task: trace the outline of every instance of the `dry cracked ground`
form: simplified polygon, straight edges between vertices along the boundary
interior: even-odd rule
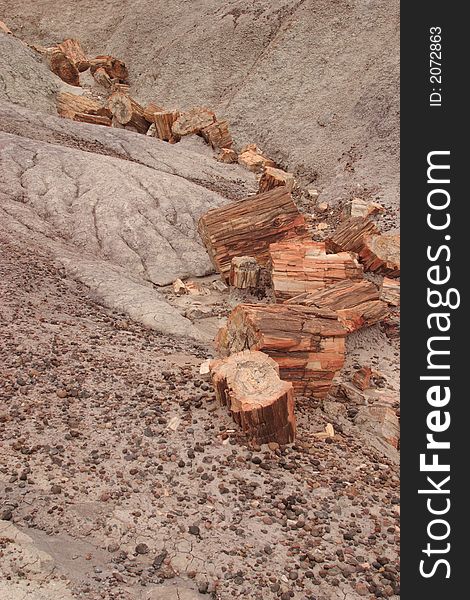
[[[208,209],[255,192],[256,178],[239,166],[218,164],[200,138],[188,139],[174,146],[126,131],[70,122],[54,116],[54,94],[63,86],[25,45],[0,32],[0,535],[0,597],[9,600],[176,600],[215,599],[348,600],[399,597],[399,485],[397,452],[354,418],[358,408],[336,397],[323,402],[297,399],[298,438],[295,446],[252,446],[217,405],[209,382],[199,376],[199,364],[214,353],[212,338],[238,297],[214,288],[216,277],[195,230],[198,217]],[[381,372],[388,395],[397,395],[399,343],[376,326],[349,336],[345,381],[364,363]],[[189,276],[208,294],[177,299],[170,283]],[[276,40],[293,26],[311,3],[298,2],[293,12],[282,12]],[[388,207],[381,226],[393,230],[399,218],[389,183],[380,199]],[[247,10],[231,13],[246,40]],[[314,435],[332,422],[336,435],[326,440]],[[321,217],[332,228],[342,206]],[[248,114],[244,125],[235,124],[241,138],[252,119]],[[305,210],[312,212],[307,196],[297,198]],[[21,24],[21,6],[8,7]],[[329,189],[335,194],[341,185],[334,175]],[[34,17],[22,21],[30,34]],[[244,114],[234,101],[234,113]],[[292,143],[293,156],[301,148]]]

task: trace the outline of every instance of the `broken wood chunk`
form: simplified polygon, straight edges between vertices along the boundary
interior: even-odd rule
[[[113,85],[113,81],[107,72],[102,66],[93,71],[92,75],[96,82],[103,87],[107,89],[111,89]]]
[[[152,102],[151,102],[144,107],[144,116],[150,123],[154,123],[154,114],[158,112],[165,112],[164,108]]]
[[[353,198],[346,208],[344,212],[345,218],[356,217],[361,217],[363,218],[377,214],[384,211],[384,209],[382,205],[376,202],[371,202],[358,198]]]
[[[291,192],[294,186],[294,177],[292,173],[288,173],[280,169],[267,166],[259,181],[259,194],[280,186],[285,186],[288,191]]]
[[[388,316],[389,312],[387,304],[379,299],[379,290],[373,283],[365,280],[358,281],[344,280],[309,293],[305,293],[285,301],[286,304],[295,304],[327,309],[335,312],[339,320],[350,333],[364,327],[373,325],[382,321]]]
[[[57,46],[60,51],[74,64],[79,72],[84,72],[90,67],[90,63],[80,43],[77,39],[66,39]]]
[[[79,72],[74,63],[61,51],[57,48],[53,48],[52,50],[47,49],[46,53],[45,53],[50,70],[61,79],[70,85],[75,86],[80,86]]]
[[[80,112],[74,114],[73,119],[74,121],[83,122],[91,124],[106,126],[110,127],[112,123],[112,119],[107,116],[101,115],[96,115]]]
[[[129,95],[116,91],[111,94],[108,99],[106,105],[118,123],[134,128],[137,132],[145,134],[149,127],[149,123],[144,116],[144,109],[134,100]]]
[[[89,60],[91,74],[93,75],[98,68],[104,68],[111,79],[115,79],[123,83],[128,82],[129,75],[128,70],[124,62],[110,55],[101,55]]]
[[[400,280],[394,279],[388,277],[384,277],[381,288],[380,295],[380,299],[392,306],[400,306]]]
[[[59,92],[57,95],[56,102],[58,114],[62,117],[73,119],[76,114],[81,113],[92,115],[96,115],[111,116],[107,112],[104,106],[95,100],[82,95],[78,95],[65,92]]]
[[[155,137],[165,141],[172,142],[172,143],[177,142],[180,138],[173,133],[172,128],[173,123],[178,119],[180,113],[177,111],[163,111],[159,112],[154,112],[153,117],[156,129],[155,132]]]
[[[233,142],[228,126],[228,121],[215,121],[215,122],[201,130],[201,134],[204,139],[213,149],[220,148],[229,148],[232,146]]]
[[[346,279],[361,280],[363,276],[363,269],[354,256],[346,252],[335,254],[326,254],[325,242],[316,242],[309,240],[284,240],[270,245],[269,251],[272,267],[272,280],[276,299],[281,300],[288,299],[305,292],[313,292],[333,283]]]
[[[230,164],[237,163],[238,159],[238,155],[237,154],[233,149],[229,148],[222,148],[219,153],[216,157],[216,160],[223,163]]]
[[[371,383],[372,371],[370,367],[362,367],[353,375],[352,381],[357,388],[363,391],[371,387]]]
[[[275,167],[275,162],[266,157],[258,147],[254,144],[250,144],[243,148],[239,155],[238,159],[239,163],[251,171],[260,173],[264,171],[265,168],[270,167]]]
[[[200,134],[201,130],[211,125],[216,120],[215,113],[207,108],[203,107],[197,107],[185,112],[181,113],[176,121],[172,124],[172,131],[175,136],[182,136],[194,134]]]
[[[353,217],[341,223],[334,233],[332,237],[327,240],[327,250],[330,252],[338,252],[351,251],[359,254],[363,246],[363,239],[366,234],[377,234],[378,230],[374,223],[367,218],[359,217]]]
[[[264,353],[246,350],[220,360],[215,360],[210,363],[211,378],[215,389],[216,397],[220,404],[227,407],[233,418],[252,441],[258,444],[273,442],[284,445],[293,442],[295,438],[296,426],[294,410],[293,384],[280,380],[278,364]]]
[[[359,253],[359,257],[365,269],[370,271],[389,275],[391,277],[400,277],[400,234],[380,234],[378,235],[368,235],[364,236],[361,249]]]
[[[275,241],[307,234],[307,226],[305,220],[296,207],[289,192],[283,186],[267,192],[211,210],[200,218],[198,224],[198,231],[214,266],[223,276],[228,281],[232,259],[237,256],[252,256],[264,267],[270,259],[269,245]]]
[[[392,313],[380,323],[380,327],[385,334],[389,339],[396,339],[400,337],[400,319],[398,315]]]
[[[240,289],[249,289],[247,288],[255,289],[259,287],[260,280],[261,268],[255,258],[248,256],[244,256],[240,257],[234,257],[231,262],[230,279],[230,286]]]
[[[297,394],[319,398],[324,398],[328,392],[335,374],[344,365],[345,338],[347,331],[332,312],[327,310],[291,305],[239,304],[228,317],[227,325],[217,335],[216,343],[220,352],[228,355],[247,349],[264,351],[279,364],[281,378],[292,383]]]

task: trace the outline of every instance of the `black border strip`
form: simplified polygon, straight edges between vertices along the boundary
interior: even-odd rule
[[[401,372],[402,544],[401,555],[402,595],[405,600],[452,600],[467,596],[467,544],[469,529],[465,513],[468,502],[466,491],[470,437],[470,422],[466,415],[470,400],[466,382],[470,367],[467,339],[469,331],[466,307],[470,232],[467,223],[468,190],[464,188],[464,178],[470,169],[466,164],[470,151],[462,148],[469,131],[466,91],[469,70],[464,61],[466,45],[464,6],[456,2],[408,2],[401,5],[401,248],[402,260],[401,287],[401,335],[402,343]],[[455,288],[460,294],[460,307],[453,309],[444,307],[430,308],[427,296],[428,288],[441,291],[444,296],[449,288]],[[429,427],[444,427],[449,417],[451,422],[447,429],[434,435],[434,439],[450,443],[450,449],[426,449]],[[428,465],[433,460],[450,467],[450,472],[420,470],[420,456],[425,452]],[[431,155],[432,162],[451,165],[449,171],[435,169],[430,172],[431,183],[427,180],[428,156],[432,151],[448,151],[449,155]],[[441,57],[431,55],[432,27],[441,29]],[[428,356],[427,343],[432,336],[449,336],[450,340],[432,340],[431,349],[451,350],[449,355]],[[428,194],[435,189],[430,201],[444,204],[448,194],[450,200],[448,208],[439,211],[428,207]],[[440,321],[441,327],[450,322],[449,332],[437,331],[437,318],[427,318],[433,313],[447,313]],[[451,220],[447,229],[433,230],[426,220],[431,212],[431,224],[445,223],[447,212]],[[442,94],[441,106],[429,104],[430,93]],[[451,271],[448,283],[430,284],[429,277],[443,279],[449,272],[446,267]],[[449,380],[420,380],[420,376],[450,376]],[[428,357],[437,365],[451,367],[428,369]],[[445,404],[445,386],[450,391],[450,400]],[[431,386],[441,386],[430,393],[432,407],[427,394]],[[436,518],[449,523],[449,532],[445,523],[431,523]],[[436,511],[448,510],[440,515],[429,513],[430,508]],[[440,73],[441,79],[430,80],[431,75]],[[435,536],[444,538],[436,541],[429,537],[429,531]],[[419,489],[437,492],[418,494]],[[429,268],[437,265],[439,269],[428,272]],[[451,300],[456,302],[457,294],[452,293]],[[435,293],[431,301],[439,301]]]

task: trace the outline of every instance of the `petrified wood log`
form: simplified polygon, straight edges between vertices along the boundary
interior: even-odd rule
[[[380,299],[392,306],[400,306],[400,281],[395,279],[384,277],[381,288],[380,295]]]
[[[81,113],[92,115],[110,116],[109,111],[101,104],[95,100],[81,95],[72,94],[67,92],[59,92],[57,95],[56,102],[58,114],[63,117],[73,119],[76,114]]]
[[[75,39],[66,39],[61,43],[57,46],[60,51],[64,53],[67,58],[74,64],[79,72],[84,72],[90,67],[90,63],[79,41]]]
[[[230,278],[229,278],[231,286],[239,289],[246,289],[250,288],[254,289],[258,288],[260,282],[261,268],[256,259],[249,256],[243,256],[241,257],[234,257],[231,262]]]
[[[152,102],[151,102],[144,107],[144,116],[150,123],[154,123],[154,114],[158,112],[165,112],[164,108]]]
[[[80,86],[79,75],[79,71],[73,62],[61,51],[57,48],[47,49],[45,54],[50,70],[64,81],[70,85],[76,86]]]
[[[96,115],[85,113],[75,113],[73,117],[73,121],[83,122],[91,124],[106,126],[111,126],[112,122],[111,118],[107,116],[100,115]]]
[[[227,406],[234,419],[254,442],[258,444],[273,442],[286,444],[294,441],[296,428],[294,412],[293,384],[280,380],[278,364],[264,353],[246,350],[224,359],[211,361],[210,372],[217,398],[221,404]]]
[[[332,237],[327,240],[327,250],[330,252],[338,252],[351,251],[359,254],[363,246],[363,240],[365,235],[370,234],[377,234],[378,230],[374,223],[367,218],[359,217],[352,217],[341,223],[334,233]]]
[[[302,395],[324,398],[328,392],[334,376],[344,363],[345,339],[347,331],[331,311],[309,307],[286,305],[239,304],[231,313],[226,326],[220,330],[216,342],[220,353],[230,354],[247,349],[264,351],[279,364],[281,378],[293,383],[295,392]]]
[[[363,239],[362,247],[359,253],[359,257],[365,269],[371,271],[389,275],[391,277],[396,277],[400,276],[400,234],[382,234],[380,235],[366,235]]]
[[[269,260],[269,245],[275,241],[307,234],[307,227],[304,218],[299,212],[290,195],[284,187],[280,187],[265,193],[261,194],[211,210],[200,218],[198,228],[201,238],[216,269],[228,280],[232,258],[239,256],[253,256],[261,265],[265,266]]]
[[[159,112],[154,112],[153,117],[156,129],[155,132],[155,136],[165,141],[172,142],[172,143],[177,142],[180,138],[174,134],[172,130],[172,126],[178,118],[180,113],[177,111],[163,111]]]
[[[241,164],[251,171],[260,173],[264,171],[265,168],[270,167],[276,167],[275,162],[263,155],[262,151],[254,144],[249,144],[241,150],[238,159],[240,164]]]
[[[292,191],[294,184],[294,177],[292,173],[288,173],[280,169],[272,167],[266,167],[259,181],[259,194],[270,190],[276,187],[285,186],[288,191]]]
[[[144,109],[133,99],[125,93],[116,91],[109,96],[106,107],[111,111],[114,118],[122,125],[130,126],[140,133],[146,134],[150,124],[144,117]]]
[[[89,60],[90,66],[90,71],[92,74],[100,67],[104,68],[111,79],[115,79],[123,83],[127,82],[129,75],[128,70],[124,62],[109,55],[101,55]]]
[[[342,252],[338,254],[327,254],[324,242],[316,242],[309,240],[299,240],[293,239],[271,244],[269,249],[272,267],[272,279],[275,295],[278,300],[289,299],[301,293],[315,291],[333,283],[346,279],[361,280],[363,276],[363,269],[354,256],[346,252]]]
[[[379,299],[379,290],[373,283],[365,280],[360,281],[344,280],[310,293],[305,293],[287,300],[285,304],[295,304],[327,309],[335,312],[339,320],[349,332],[381,322],[388,316],[389,312],[387,304]]]
[[[227,121],[215,121],[215,122],[201,130],[201,135],[212,148],[229,148],[232,146],[233,142],[229,129]]]
[[[173,124],[172,129],[174,135],[182,137],[183,136],[193,134],[200,134],[202,129],[206,128],[216,121],[216,117],[214,112],[204,107],[197,107],[185,112],[181,113],[178,118]]]
[[[106,71],[103,67],[99,67],[93,71],[92,75],[96,82],[103,87],[107,89],[111,89],[113,85],[113,81]]]

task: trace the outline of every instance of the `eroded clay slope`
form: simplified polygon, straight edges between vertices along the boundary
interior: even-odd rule
[[[326,199],[370,194],[390,208],[398,202],[398,148],[399,2],[380,0],[258,0],[254,2],[247,0],[196,0],[176,2],[157,0],[105,0],[99,3],[82,0],[63,0],[59,11],[54,0],[39,0],[29,3],[0,0],[0,7],[9,26],[21,36],[52,44],[66,37],[78,37],[90,53],[110,53],[123,59],[129,67],[133,93],[143,101],[154,100],[169,108],[188,107],[203,103],[215,109],[219,116],[228,116],[237,144],[256,142],[287,169],[323,190]]]
[[[196,141],[176,147],[129,132],[84,125],[38,114],[5,104],[0,110],[0,188],[0,205],[4,235],[23,236],[28,244],[48,248],[73,277],[88,285],[102,301],[161,331],[201,337],[190,322],[164,301],[157,287],[169,284],[177,278],[206,275],[213,269],[197,234],[197,220],[202,213],[227,201],[227,197],[244,196],[254,185],[254,178],[237,166],[218,165],[210,151]]]

